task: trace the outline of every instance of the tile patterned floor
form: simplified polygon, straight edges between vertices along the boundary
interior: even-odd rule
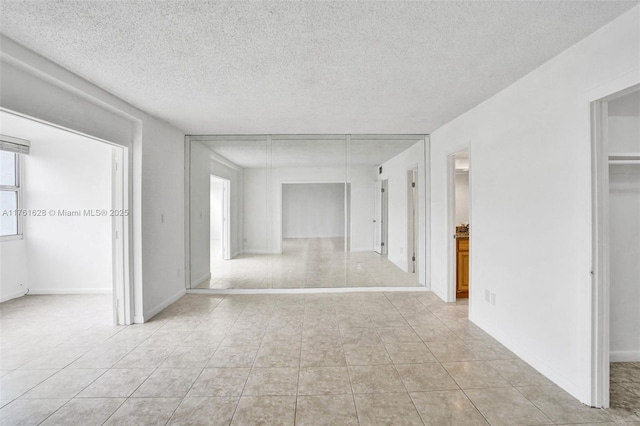
[[[283,253],[279,255],[244,254],[228,261],[221,260],[219,242],[211,241],[211,265],[212,279],[201,284],[198,288],[227,289],[308,288],[364,287],[415,287],[419,285],[415,274],[407,273],[403,271],[385,257],[373,252],[344,252],[344,238],[316,238],[312,239],[283,239]]]
[[[637,406],[640,364],[613,364],[612,369],[612,410],[590,409],[569,396],[467,320],[466,304],[445,304],[430,292],[393,293],[373,292],[369,293],[258,295],[186,295],[146,324],[123,327],[111,326],[110,296],[28,296],[0,304],[0,425],[294,425],[516,425],[557,424],[640,425],[640,411]]]

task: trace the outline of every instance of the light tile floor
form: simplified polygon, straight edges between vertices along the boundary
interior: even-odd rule
[[[429,292],[256,295],[186,295],[146,324],[127,326],[111,326],[110,296],[28,296],[0,304],[0,425],[185,425],[367,425],[371,424],[412,425],[622,424],[640,425],[640,410],[631,392],[621,401],[622,389],[638,394],[640,364],[612,365],[613,409],[601,410],[586,407],[557,387],[467,320],[466,304],[445,304]]]
[[[314,238],[310,239],[283,239],[283,253],[275,255],[244,254],[227,261],[221,259],[219,241],[211,241],[211,280],[201,284],[198,288],[225,289],[309,288],[364,287],[413,287],[420,286],[414,273],[406,273],[386,258],[374,252],[344,252],[344,238]]]

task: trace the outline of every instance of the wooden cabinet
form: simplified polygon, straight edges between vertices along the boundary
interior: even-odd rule
[[[469,237],[458,237],[456,240],[456,272],[456,298],[467,298],[469,289]]]

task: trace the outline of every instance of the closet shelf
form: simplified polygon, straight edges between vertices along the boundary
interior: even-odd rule
[[[640,152],[635,152],[631,153],[625,152],[613,152],[609,154],[608,159],[609,164],[615,165],[632,164],[640,164]]]

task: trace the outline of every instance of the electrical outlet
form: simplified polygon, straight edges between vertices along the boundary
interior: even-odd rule
[[[491,304],[495,306],[496,302],[496,297],[495,293],[491,293]]]
[[[489,290],[485,290],[485,300],[486,302],[490,302],[490,294],[491,294]]]

